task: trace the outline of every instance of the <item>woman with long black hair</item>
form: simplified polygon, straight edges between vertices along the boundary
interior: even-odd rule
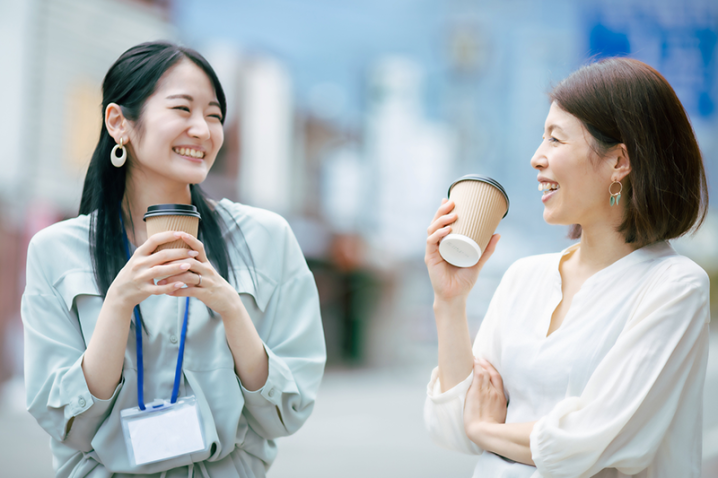
[[[149,475],[164,476],[263,477],[276,455],[275,438],[295,432],[311,413],[326,359],[316,286],[288,223],[275,214],[226,200],[215,202],[207,198],[198,186],[205,178],[223,142],[222,124],[226,113],[225,95],[213,69],[199,53],[167,42],[151,42],[128,49],[110,68],[103,83],[103,128],[86,176],[79,217],[53,225],[37,234],[30,243],[22,315],[25,331],[25,373],[28,409],[50,435],[57,477]],[[198,238],[173,230],[148,237],[143,217],[149,206],[159,204],[194,205],[201,216]],[[159,245],[183,240],[189,248],[156,250]]]

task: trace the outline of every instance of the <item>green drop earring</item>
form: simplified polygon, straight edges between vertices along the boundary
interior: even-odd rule
[[[621,197],[622,188],[622,184],[618,181],[613,181],[609,187],[610,201],[610,206],[618,205]],[[615,192],[612,192],[613,187],[615,184],[619,184],[619,191],[614,193]]]

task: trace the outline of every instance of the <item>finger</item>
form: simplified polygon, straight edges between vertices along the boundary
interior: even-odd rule
[[[203,243],[193,236],[189,234],[182,232],[178,232],[174,234],[180,238],[194,250],[200,253],[197,257],[200,262],[207,262],[207,258],[204,247]]]
[[[448,225],[453,223],[456,221],[457,217],[455,213],[449,213],[449,214],[441,216],[436,220],[427,228],[427,235],[431,235],[437,230]]]
[[[181,274],[190,269],[191,265],[187,262],[177,262],[167,265],[159,265],[149,268],[142,273],[141,277],[146,280],[153,280],[159,278],[172,276]]]
[[[451,226],[446,226],[440,229],[439,229],[427,237],[427,253],[433,252],[434,249],[438,249],[439,243],[443,238],[451,232]]]
[[[164,232],[158,233],[151,236],[141,245],[137,248],[136,252],[138,252],[143,255],[149,255],[153,253],[157,248],[159,246],[163,244],[175,241],[178,238],[174,235],[174,231],[166,231]]]
[[[185,288],[177,288],[166,294],[175,297],[190,297],[199,298],[203,297],[207,290],[202,287],[196,287],[196,284],[192,285],[189,285]]]
[[[174,291],[181,290],[186,284],[180,281],[178,281],[162,286],[152,286],[150,293],[154,295],[173,295]]]
[[[435,215],[432,220],[432,222],[436,221],[440,216],[448,214],[454,207],[454,202],[448,199],[444,198],[443,197],[441,206],[438,209]]]
[[[489,373],[490,379],[494,387],[503,392],[503,383],[502,378],[500,374],[492,364],[486,360],[482,358],[480,361],[481,366]]]
[[[479,388],[482,390],[489,388],[490,382],[490,378],[487,371],[482,367],[478,365],[474,365],[474,381],[476,381]]]
[[[203,285],[206,287],[213,277],[217,276],[217,273],[213,266],[208,262],[203,263],[196,260],[196,259],[191,258],[189,259],[185,259],[180,263],[185,263],[189,265],[189,269],[177,276],[171,277],[167,277],[157,283],[160,284],[169,283],[174,280],[179,280],[186,281],[188,285],[195,285],[199,284],[198,275],[202,275]]]
[[[170,284],[176,282],[181,282],[185,283],[189,287],[195,287],[199,285],[199,275],[191,271],[187,271],[182,273],[165,278],[157,282],[157,285],[163,285]],[[203,276],[202,280],[203,286],[207,286],[207,279]]]
[[[481,269],[486,262],[491,256],[494,252],[497,244],[501,237],[500,234],[494,234],[490,240],[485,250],[481,256],[479,261],[475,267]]]
[[[165,265],[179,261],[195,258],[200,254],[197,251],[184,248],[179,248],[175,249],[167,249],[150,254],[146,259],[146,267],[153,267],[157,265]]]

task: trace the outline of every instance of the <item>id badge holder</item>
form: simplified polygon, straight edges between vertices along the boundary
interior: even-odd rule
[[[194,395],[178,399],[174,404],[166,400],[158,399],[147,405],[145,410],[135,407],[121,411],[121,423],[130,460],[133,466],[142,465],[168,459],[187,454],[204,450],[205,443],[199,410]]]

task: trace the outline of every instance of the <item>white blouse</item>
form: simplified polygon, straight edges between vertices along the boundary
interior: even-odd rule
[[[709,280],[706,273],[692,261],[676,253],[667,242],[659,242],[633,252],[587,279],[575,296],[561,326],[547,338],[551,315],[562,299],[561,278],[558,268],[560,258],[578,248],[576,244],[562,253],[534,256],[519,260],[507,270],[491,302],[474,343],[473,352],[493,364],[502,376],[508,403],[506,423],[537,422],[529,439],[534,467],[521,464],[482,450],[464,434],[463,407],[473,375],[442,394],[436,368],[432,373],[424,412],[426,426],[437,445],[462,452],[479,455],[474,477],[509,478],[590,477],[699,478],[701,469],[703,390],[709,345]]]

